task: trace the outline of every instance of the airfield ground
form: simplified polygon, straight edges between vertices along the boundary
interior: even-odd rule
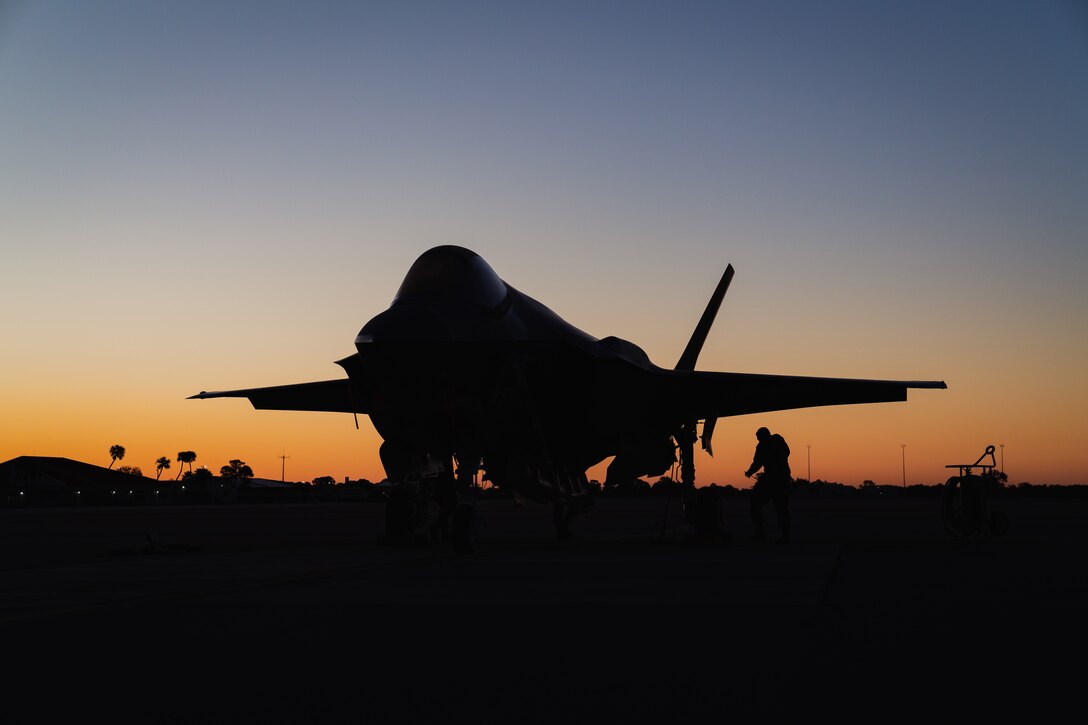
[[[6,680],[6,722],[42,722],[73,710],[161,722],[257,721],[478,722],[780,722],[1055,721],[1082,707],[1088,595],[1088,499],[1010,498],[999,503],[1013,524],[1002,540],[948,540],[937,513],[937,499],[860,497],[794,499],[795,542],[788,546],[748,541],[747,498],[726,498],[726,527],[733,541],[717,544],[656,543],[652,535],[662,522],[680,523],[679,503],[658,498],[604,499],[576,522],[574,541],[555,540],[547,507],[517,507],[509,500],[483,501],[479,553],[457,557],[445,544],[378,545],[384,511],[378,503],[0,509],[0,626],[7,662],[18,666]]]

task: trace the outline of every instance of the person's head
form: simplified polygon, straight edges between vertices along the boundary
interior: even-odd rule
[[[756,432],[756,436],[759,441],[763,441],[769,438],[771,434],[768,428],[764,427],[760,427]]]

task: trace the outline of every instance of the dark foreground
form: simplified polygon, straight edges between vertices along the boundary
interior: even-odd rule
[[[747,499],[727,499],[730,544],[657,544],[651,535],[667,514],[664,499],[605,499],[575,523],[576,541],[553,540],[548,509],[485,501],[479,554],[456,557],[444,544],[380,547],[381,504],[333,504],[0,510],[0,631],[10,675],[5,676],[5,722],[40,722],[70,716],[163,722],[277,721],[456,722],[781,722],[1054,721],[1064,712],[1079,720],[1088,597],[1088,500],[1003,500],[1013,528],[1003,540],[951,541],[944,536],[933,499],[794,499],[795,542],[787,547],[748,542]],[[680,521],[675,500],[667,518]]]

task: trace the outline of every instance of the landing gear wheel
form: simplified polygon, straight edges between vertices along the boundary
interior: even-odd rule
[[[453,511],[451,523],[451,536],[455,553],[460,554],[473,554],[476,550],[479,522],[479,515],[475,506],[467,503],[461,503]]]
[[[413,539],[418,520],[418,507],[416,497],[410,490],[398,488],[392,491],[386,504],[385,515],[385,533],[383,540],[387,543],[410,543]]]

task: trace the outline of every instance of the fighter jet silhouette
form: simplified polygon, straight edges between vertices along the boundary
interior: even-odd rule
[[[905,401],[908,388],[946,388],[945,382],[848,379],[695,371],[695,364],[734,272],[728,265],[680,359],[671,371],[653,364],[641,347],[616,337],[595,338],[569,324],[544,305],[504,282],[478,254],[458,246],[439,246],[423,253],[410,268],[389,308],[366,323],[354,341],[357,352],[338,362],[347,378],[280,386],[200,393],[192,398],[245,397],[258,409],[367,413],[381,437],[380,456],[389,480],[438,489],[443,528],[457,499],[456,485],[466,486],[482,469],[491,483],[533,500],[554,503],[558,533],[568,535],[567,523],[588,493],[585,470],[613,455],[605,485],[665,474],[679,457],[684,484],[694,485],[693,451],[698,421],[704,421],[701,446],[709,452],[716,418],[814,406]],[[387,530],[413,527],[413,515],[387,513]]]

